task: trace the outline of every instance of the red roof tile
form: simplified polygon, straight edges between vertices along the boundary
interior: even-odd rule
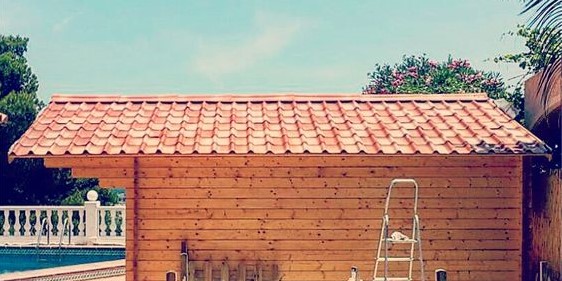
[[[548,152],[548,147],[524,128],[505,114],[484,94],[452,94],[448,95],[320,95],[188,96],[74,96],[56,95],[25,134],[11,147],[11,157],[76,154],[212,154],[318,153],[413,154],[457,154],[488,153],[527,154]]]

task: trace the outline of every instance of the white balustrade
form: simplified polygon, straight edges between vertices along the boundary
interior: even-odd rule
[[[125,210],[124,206],[99,206],[99,216],[100,222],[98,242],[112,243],[120,241],[124,241],[125,237],[125,227],[126,227],[124,218],[125,216]]]
[[[125,245],[125,230],[126,226],[124,205],[112,206],[101,206],[96,196],[96,200],[86,201],[84,206],[0,206],[0,245],[13,244],[25,244],[36,245],[39,237],[40,245],[47,244],[58,245],[62,235],[63,244],[68,244],[69,239],[71,244],[108,244]],[[68,225],[64,225],[64,220],[68,218]],[[46,223],[43,228],[42,222],[44,219]]]

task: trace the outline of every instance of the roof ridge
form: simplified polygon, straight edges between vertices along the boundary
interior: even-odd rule
[[[53,94],[50,101],[58,103],[91,102],[178,102],[265,102],[290,101],[304,102],[309,101],[313,102],[318,101],[472,101],[485,101],[489,99],[486,93],[464,93],[442,94],[384,94],[372,95],[341,93],[279,93],[275,94],[209,94],[205,95],[175,94],[149,95],[131,95],[109,94],[98,95],[92,94]]]

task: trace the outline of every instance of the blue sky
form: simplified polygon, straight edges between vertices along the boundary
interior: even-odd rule
[[[450,54],[458,58],[467,58],[480,69],[498,71],[507,79],[520,73],[516,66],[499,65],[486,60],[500,54],[523,50],[523,41],[501,35],[526,19],[519,15],[522,3],[516,0],[467,0],[325,1],[101,1],[14,1],[0,0],[0,34],[20,34],[30,38],[28,59],[40,82],[39,96],[45,100],[53,93],[121,93],[125,94],[186,93],[358,92],[368,82],[367,75],[375,63],[395,63],[405,54],[426,54],[438,60],[444,60]]]

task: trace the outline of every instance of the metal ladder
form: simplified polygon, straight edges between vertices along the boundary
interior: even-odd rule
[[[373,277],[373,281],[413,281],[412,275],[414,258],[414,251],[417,244],[419,254],[418,258],[420,262],[421,270],[421,281],[425,281],[424,266],[421,243],[419,216],[417,212],[418,198],[418,183],[413,179],[393,179],[390,183],[386,199],[384,214],[382,220],[381,232],[378,246]],[[401,237],[397,238],[393,235],[389,235],[389,225],[390,221],[389,212],[389,204],[392,190],[395,185],[401,183],[412,184],[414,188],[414,205],[413,216],[412,237]],[[389,277],[389,262],[409,262],[408,277]],[[410,244],[410,257],[393,257],[389,256],[389,244]],[[384,262],[384,273],[383,277],[377,277],[380,262]],[[384,256],[381,257],[381,252],[384,247]]]

